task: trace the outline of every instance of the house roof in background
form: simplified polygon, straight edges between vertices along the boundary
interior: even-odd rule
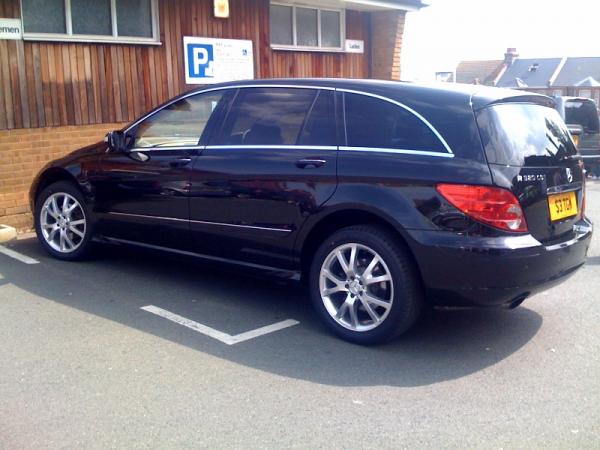
[[[600,57],[575,57],[571,58],[568,58],[554,83],[555,86],[590,86],[595,84],[588,85],[580,84],[590,77],[597,82],[600,80]]]
[[[556,70],[561,63],[562,58],[539,58],[535,59],[527,58],[525,59],[517,58],[506,70],[497,83],[497,87],[519,87],[542,88],[548,87],[548,84]]]
[[[478,79],[480,84],[489,84],[502,68],[503,60],[487,60],[485,61],[464,61],[460,62],[456,70],[456,82],[461,83],[473,84]]]

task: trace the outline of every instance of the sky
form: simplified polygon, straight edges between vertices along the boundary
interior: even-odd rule
[[[433,80],[436,71],[454,71],[460,60],[502,59],[507,47],[516,47],[520,57],[600,56],[600,0],[424,0],[429,6],[417,12],[408,13],[405,25],[402,53],[402,80]]]

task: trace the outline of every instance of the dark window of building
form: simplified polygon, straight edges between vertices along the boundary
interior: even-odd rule
[[[110,0],[95,0],[91,2],[88,0],[70,0],[71,11],[71,15],[73,34],[88,35],[112,35],[111,12]]]
[[[65,13],[64,4],[64,0],[22,0],[22,19],[25,32],[38,33],[66,33]]]
[[[335,48],[341,47],[341,13],[337,11],[321,10],[321,46]]]
[[[297,40],[297,46],[312,47],[318,47],[318,9],[304,8],[297,7],[296,12]]]
[[[151,43],[158,41],[157,24],[157,0],[22,0],[24,38],[51,40],[65,40],[69,41],[86,40],[95,40],[105,42]]]
[[[344,10],[327,9],[272,3],[270,7],[270,33],[271,45],[275,48],[292,50],[296,48],[327,50],[337,51],[342,50],[342,44],[344,40]]]
[[[117,20],[118,36],[124,36],[145,37],[152,38],[152,10],[150,1],[146,0],[117,0]]]
[[[445,148],[440,140],[425,123],[411,112],[399,106],[388,101],[364,95],[345,93],[345,111],[348,146],[357,147],[410,150],[437,152],[446,152]]]
[[[337,139],[335,115],[334,100],[334,91],[323,91],[319,93],[317,98],[314,103],[305,124],[304,128],[298,141],[299,145],[310,145],[333,146],[337,145]]]
[[[184,146],[184,147],[197,145],[211,115],[221,100],[224,91],[199,94],[184,98],[169,105],[149,117],[136,126],[134,147],[141,148],[163,148]]]
[[[277,5],[271,5],[270,10],[270,23],[271,43],[273,44],[290,46],[293,45],[293,9],[291,6]]]
[[[312,89],[286,88],[242,88],[239,92],[225,122],[218,144],[227,145],[295,145],[297,141],[307,114],[313,104],[317,91]]]

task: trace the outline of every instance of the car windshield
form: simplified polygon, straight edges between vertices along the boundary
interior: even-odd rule
[[[600,121],[598,115],[598,111],[595,104],[592,100],[578,99],[565,101],[565,123],[570,124],[581,125],[586,133],[600,133]]]
[[[553,165],[564,159],[577,154],[577,150],[572,141],[566,126],[557,111],[549,107],[534,104],[522,103],[508,103],[495,105],[485,108],[478,113],[477,120],[483,143],[489,163],[518,166],[544,166]]]

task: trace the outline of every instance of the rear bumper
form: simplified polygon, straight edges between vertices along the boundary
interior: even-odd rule
[[[585,263],[586,257],[592,234],[592,224],[587,219],[579,221],[575,226],[573,239],[546,247],[530,235],[487,238],[481,237],[458,236],[453,232],[411,231],[413,252],[419,265],[428,296],[435,304],[444,305],[496,306],[507,305],[518,299],[552,287],[573,273]]]

